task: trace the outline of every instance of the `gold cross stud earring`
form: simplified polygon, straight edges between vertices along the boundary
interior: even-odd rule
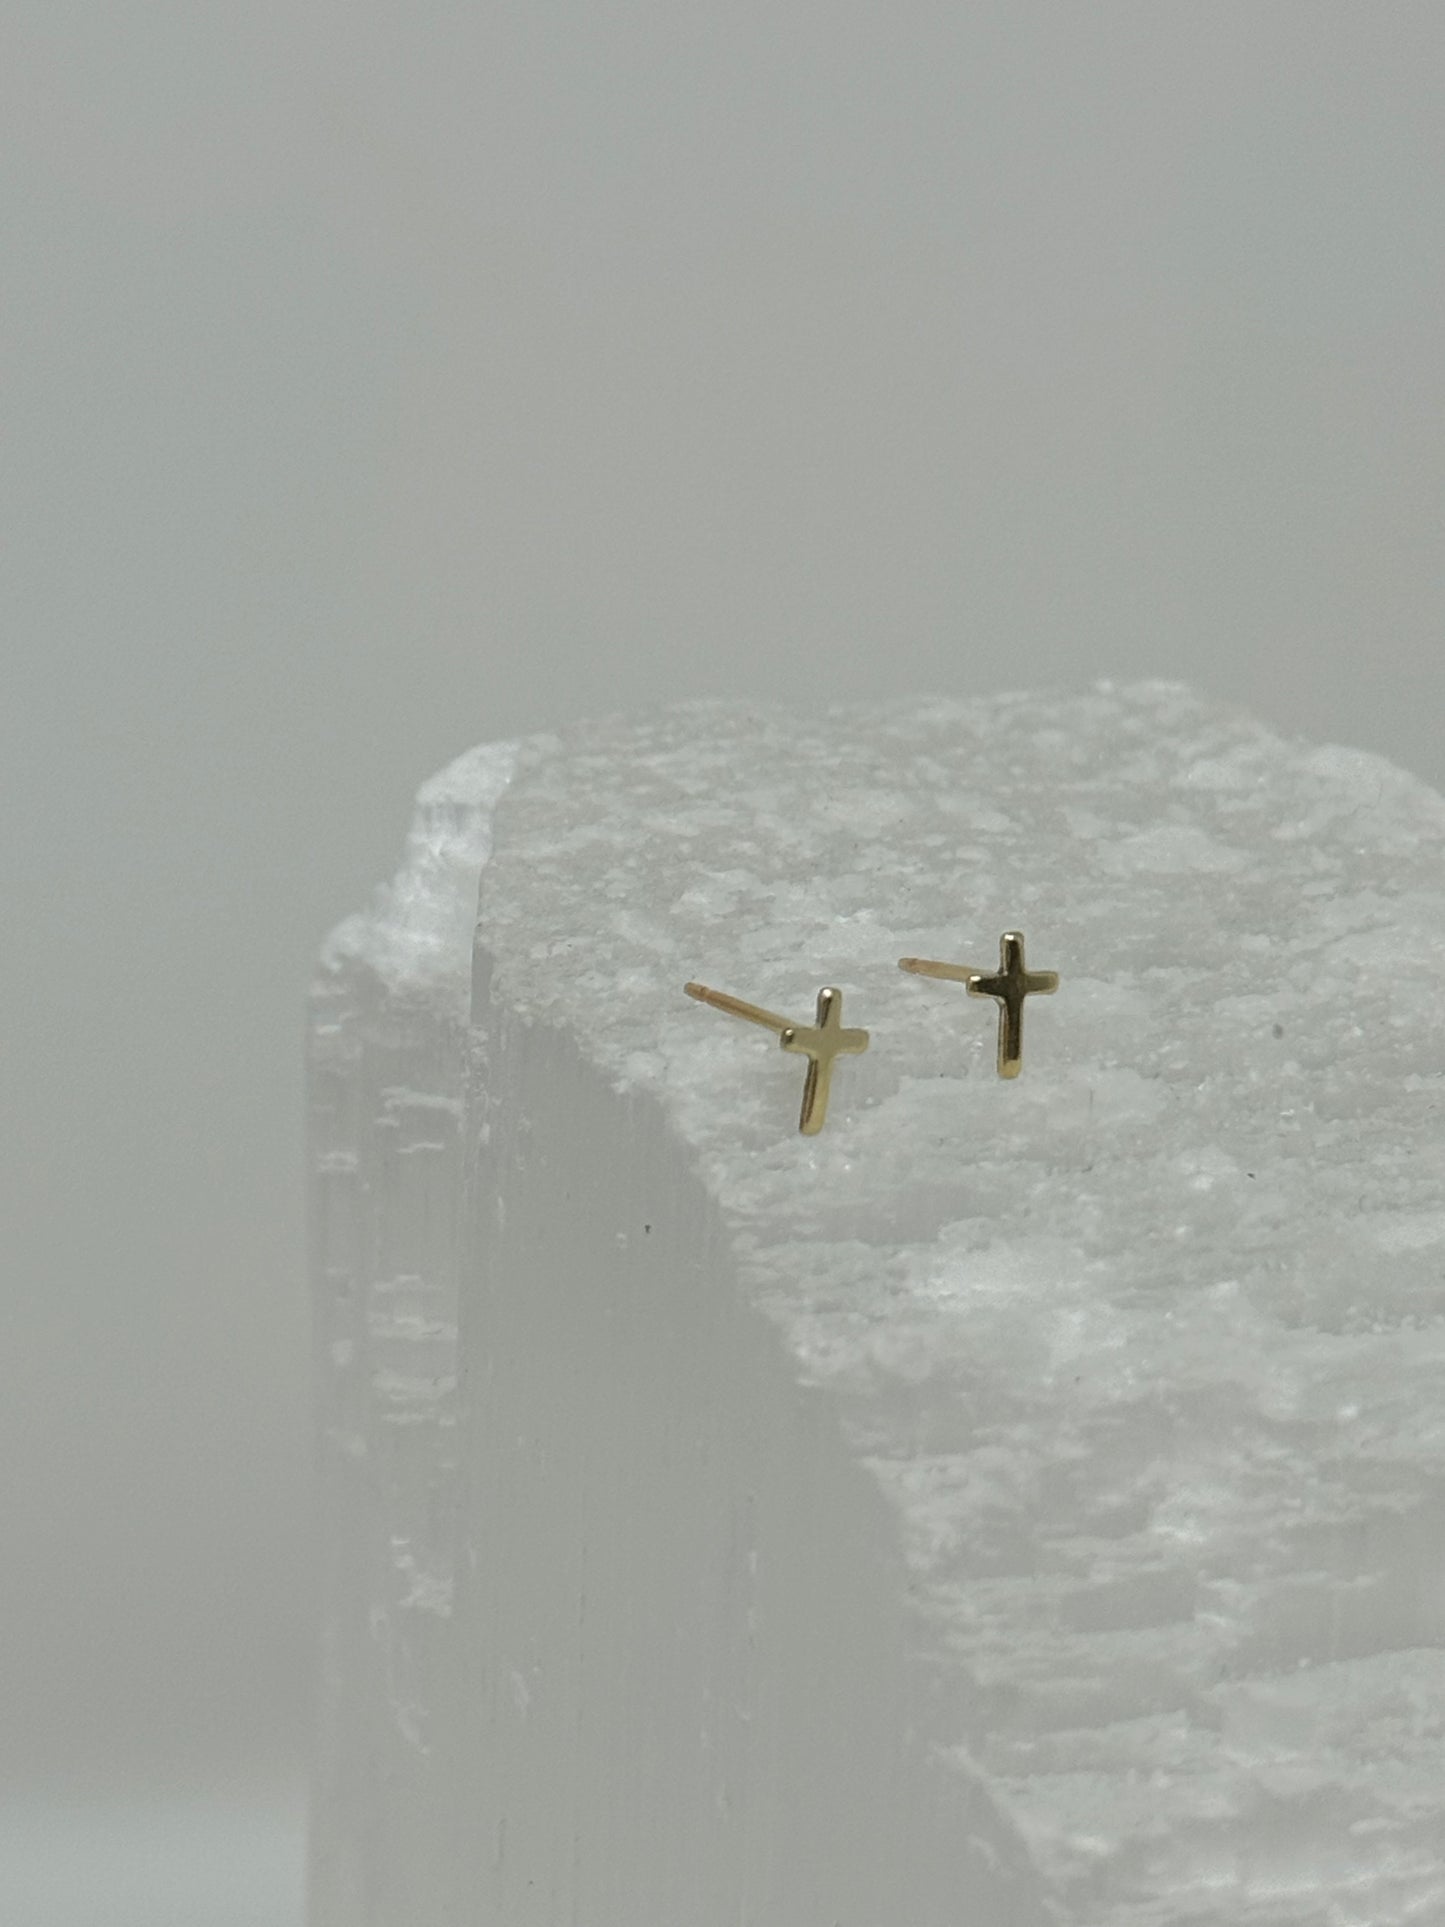
[[[1028,972],[1025,963],[1024,938],[1020,932],[1005,932],[1000,939],[1000,971],[994,976],[963,966],[910,957],[898,959],[900,968],[910,973],[964,983],[970,995],[995,998],[999,1005],[997,1072],[1003,1078],[1017,1078],[1022,1067],[1023,1004],[1029,994],[1051,994],[1057,990],[1059,979],[1056,972]]]
[[[813,1136],[822,1130],[826,1117],[834,1061],[839,1055],[863,1053],[870,1043],[867,1030],[841,1028],[842,991],[832,986],[818,991],[815,1026],[799,1025],[782,1016],[692,981],[683,986],[688,996],[776,1032],[783,1050],[806,1056],[808,1060],[799,1126],[801,1133]]]

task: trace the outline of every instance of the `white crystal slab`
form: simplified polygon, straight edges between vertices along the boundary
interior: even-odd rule
[[[1393,1923],[1445,1917],[1445,1399],[1442,1382],[1445,801],[1370,755],[1294,744],[1171,686],[798,715],[704,704],[473,755],[431,786],[407,868],[373,915],[337,933],[324,967],[317,1057],[354,1101],[349,1151],[320,1132],[318,1156],[365,1167],[369,1231],[444,1219],[467,1130],[476,1138],[474,1209],[427,1267],[335,1261],[360,1206],[344,1197],[318,1219],[337,1492],[415,1407],[405,1472],[354,1474],[345,1505],[333,1600],[368,1591],[366,1632],[331,1639],[333,1730],[381,1761],[394,1744],[413,1815],[398,1824],[366,1774],[330,1776],[334,1828],[318,1831],[317,1913],[361,1813],[372,1859],[348,1874],[356,1919],[598,1923],[875,1921],[1018,1923]],[[874,1047],[840,1064],[824,1135],[795,1133],[801,1066],[766,1036],[682,997],[693,976],[806,1020],[819,984],[836,983]],[[902,953],[992,965],[1003,928],[1026,930],[1031,965],[1061,972],[1059,994],[1029,1004],[1023,1078],[995,1078],[993,1006],[896,970]],[[450,1163],[428,1205],[364,1148],[409,1096],[450,1105],[458,1136],[401,1135]],[[598,1687],[660,1599],[691,1642],[673,1675]],[[820,1736],[812,1758],[776,1708],[807,1661],[809,1625],[820,1664],[797,1721],[832,1719],[877,1771]],[[481,870],[474,1081],[466,1104],[459,1044],[467,906]],[[409,1317],[441,1352],[409,1380],[384,1348]],[[933,1803],[877,1895],[863,1892],[907,1815]],[[851,1701],[829,1649],[871,1656]],[[657,1568],[598,1577],[599,1544]],[[820,1521],[817,1558],[794,1558],[805,1503]],[[718,1555],[707,1594],[679,1576]],[[461,1370],[460,1444],[455,1437],[448,1365]],[[644,1846],[668,1785],[678,1808]],[[694,1720],[689,1694],[734,1707]]]

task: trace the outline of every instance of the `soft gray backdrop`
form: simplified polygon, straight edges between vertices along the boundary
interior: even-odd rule
[[[1438,4],[729,0],[13,0],[2,63],[6,545],[0,1776],[12,1789],[0,1913],[43,1927],[295,1922],[295,1832],[284,1807],[306,1740],[307,1320],[301,1282],[299,1066],[307,968],[322,934],[359,904],[396,855],[417,781],[473,741],[664,696],[741,690],[807,707],[825,697],[1163,673],[1237,699],[1286,727],[1367,745],[1442,780],[1442,9]],[[135,1848],[181,1786],[226,1818],[228,1846]],[[135,1833],[94,1823],[95,1803],[149,1805]]]

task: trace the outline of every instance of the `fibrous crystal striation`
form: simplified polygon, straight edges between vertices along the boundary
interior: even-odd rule
[[[327,948],[313,1026],[316,1264],[332,1527],[324,1748],[314,1866],[316,1923],[819,1927],[1000,1927],[1052,1919],[1085,1927],[1385,1927],[1445,1918],[1445,1155],[1445,801],[1375,756],[1290,741],[1172,685],[799,713],[693,704],[470,755],[431,784],[398,882]],[[809,1021],[818,986],[836,983],[873,1049],[839,1064],[825,1133],[796,1134],[801,1065],[766,1035],[683,998],[692,977]],[[993,966],[1000,931],[1017,927],[1060,991],[1027,1007],[1023,1077],[994,1076],[994,1006],[896,969],[905,953]]]

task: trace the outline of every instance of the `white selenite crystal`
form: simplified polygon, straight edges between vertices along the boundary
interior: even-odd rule
[[[313,1840],[312,1927],[1439,1927],[1445,1890],[1445,800],[1371,755],[1292,743],[1175,685],[823,712],[695,704],[471,754],[426,788],[404,871],[325,952],[312,1020],[313,1216],[326,1519],[323,1729]],[[836,983],[873,1048],[838,1064],[826,1131],[796,1133],[802,1066],[768,1035],[684,998],[691,977],[809,1021],[819,985]],[[994,967],[1000,931],[1017,927],[1060,991],[1027,1006],[1023,1077],[995,1076],[995,1005],[896,969],[905,953]]]

